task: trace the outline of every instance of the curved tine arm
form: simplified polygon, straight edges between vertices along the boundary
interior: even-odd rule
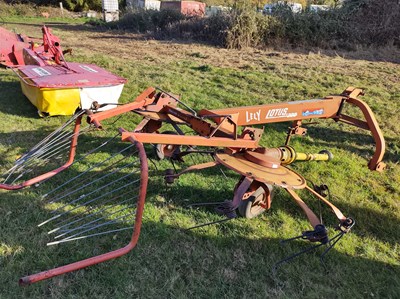
[[[304,212],[306,215],[309,221],[313,227],[314,228],[318,225],[322,224],[321,223],[317,216],[315,214],[306,204],[299,196],[295,191],[291,189],[285,188],[285,189],[291,196]]]
[[[349,87],[341,94],[347,98],[343,99],[350,104],[355,106],[359,108],[363,114],[365,121],[360,120],[340,113],[340,110],[336,119],[351,125],[371,131],[373,137],[376,144],[375,152],[371,160],[369,161],[368,166],[370,170],[382,171],[386,168],[386,164],[382,162],[383,157],[385,152],[385,140],[381,130],[377,121],[374,114],[369,106],[363,101],[356,97],[363,94],[363,90],[357,88]]]
[[[148,179],[148,168],[147,157],[142,143],[135,141],[133,138],[129,140],[136,145],[139,151],[139,155],[141,172],[141,179],[134,226],[134,230],[129,244],[122,248],[97,256],[56,268],[21,278],[19,281],[19,285],[27,285],[70,272],[74,271],[93,265],[125,255],[135,247],[138,241],[140,233],[143,213],[147,189]]]
[[[345,221],[347,219],[343,214],[337,207],[327,200],[322,196],[315,191],[313,189],[306,185],[305,187],[306,189],[320,200],[330,207],[333,212],[336,216],[341,222]]]
[[[76,152],[82,116],[79,116],[76,120],[75,125],[72,136],[72,138],[68,160],[65,164],[58,168],[33,178],[25,181],[17,185],[5,184],[0,184],[0,189],[9,190],[18,190],[30,186],[34,185],[50,178],[67,169],[73,164]]]
[[[385,165],[382,161],[385,151],[385,140],[383,136],[382,132],[376,119],[373,112],[367,104],[361,100],[356,98],[348,98],[347,102],[360,108],[368,125],[368,128],[371,132],[375,142],[376,146],[375,152],[373,156],[368,165],[369,169],[374,170],[381,171],[385,169]]]
[[[175,174],[169,175],[165,175],[167,176],[175,179],[186,173],[193,171],[201,170],[204,169],[216,166],[216,165],[221,164],[217,161],[210,161],[212,162],[207,162],[199,164],[196,164],[186,168],[180,172]]]

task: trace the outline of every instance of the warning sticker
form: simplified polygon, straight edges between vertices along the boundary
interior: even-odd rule
[[[94,73],[98,73],[98,71],[93,69],[93,68],[90,67],[86,65],[79,65],[79,67],[87,71]]]
[[[44,69],[40,67],[36,68],[33,68],[32,71],[33,71],[41,77],[46,76],[52,75],[51,74],[51,73],[45,69]]]

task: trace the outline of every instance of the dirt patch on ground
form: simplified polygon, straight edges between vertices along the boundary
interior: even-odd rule
[[[400,63],[400,49],[394,48],[361,50],[356,52],[342,52],[315,50],[309,51],[302,49],[279,50],[269,49],[247,49],[237,50],[227,49],[191,42],[184,42],[175,40],[161,41],[146,35],[114,31],[100,31],[90,26],[81,25],[53,23],[48,25],[53,29],[54,33],[60,37],[64,48],[73,48],[75,52],[87,55],[92,55],[96,53],[107,54],[110,58],[143,61],[151,65],[183,60],[194,61],[200,64],[207,64],[212,66],[242,69],[270,70],[272,65],[293,65],[313,67],[324,66],[329,71],[345,70],[350,68],[359,67],[372,62],[389,63]],[[39,37],[41,25],[7,24],[6,27]],[[353,66],[348,66],[348,59],[353,60]]]
[[[193,62],[201,66],[209,66],[234,69],[241,71],[273,72],[296,80],[296,72],[319,72],[346,75],[367,78],[371,80],[375,80],[384,76],[389,85],[399,81],[400,64],[386,61],[396,61],[395,56],[400,61],[400,51],[396,48],[361,50],[357,52],[347,52],[339,53],[332,51],[322,51],[318,50],[308,51],[303,49],[293,50],[255,49],[251,48],[239,50],[226,49],[193,42],[184,42],[176,40],[163,41],[157,40],[146,35],[115,31],[101,31],[97,28],[87,25],[55,23],[51,23],[47,25],[52,28],[53,32],[61,38],[63,49],[72,48],[75,55],[83,55],[89,57],[96,55],[102,55],[111,60],[143,63],[148,67],[180,63]],[[15,23],[4,25],[9,29],[40,38],[42,24],[20,24]]]

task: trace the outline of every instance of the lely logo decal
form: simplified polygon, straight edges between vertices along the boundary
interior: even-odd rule
[[[319,115],[323,115],[324,113],[324,109],[320,108],[318,109],[308,110],[302,111],[302,116],[308,117],[307,116]]]
[[[280,118],[288,118],[295,117],[297,116],[297,112],[288,112],[289,108],[278,108],[276,109],[269,109],[267,113],[265,119]]]
[[[249,122],[253,120],[258,121],[262,120],[261,119],[261,110],[259,110],[255,112],[250,112],[246,111],[246,122]]]

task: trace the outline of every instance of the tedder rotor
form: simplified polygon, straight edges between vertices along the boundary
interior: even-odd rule
[[[143,144],[153,144],[158,157],[181,161],[186,156],[195,153],[206,153],[212,156],[211,161],[193,165],[179,172],[167,170],[165,176],[166,183],[172,183],[183,174],[219,165],[229,168],[240,175],[232,200],[216,203],[216,211],[225,217],[216,224],[236,217],[236,212],[247,218],[253,218],[270,208],[274,189],[279,187],[286,191],[306,215],[313,228],[292,239],[300,238],[318,243],[304,251],[308,251],[323,245],[328,245],[322,257],[355,225],[354,219],[347,217],[328,199],[326,185],[310,187],[304,177],[288,166],[296,161],[330,161],[334,156],[326,149],[315,154],[297,152],[289,143],[293,135],[304,135],[306,131],[301,121],[312,119],[331,119],[371,131],[375,144],[375,151],[367,166],[371,170],[381,171],[386,167],[382,161],[385,150],[385,141],[373,113],[366,103],[357,97],[364,94],[361,89],[350,87],[340,94],[318,99],[224,109],[195,111],[186,105],[177,97],[164,91],[149,87],[131,103],[97,113],[99,106],[94,104],[91,110],[82,111],[17,160],[13,166],[6,172],[0,188],[13,190],[39,184],[65,169],[78,171],[77,175],[69,177],[42,196],[52,208],[52,216],[38,226],[51,226],[48,234],[56,237],[48,245],[57,244],[129,230],[133,231],[129,244],[123,248],[57,268],[21,278],[20,284],[28,284],[76,270],[126,254],[136,245],[140,232],[149,174],[146,155]],[[124,115],[132,111],[143,118],[133,130],[119,128],[114,137],[101,140],[84,154],[77,154],[78,141],[83,133],[102,130],[105,120]],[[331,209],[338,220],[338,234],[330,239],[327,230],[319,218],[298,195],[298,190],[304,190]],[[292,122],[282,146],[274,148],[262,147],[259,143],[264,129],[255,126],[287,121]],[[350,105],[359,109],[363,116],[363,120],[343,113],[345,105]],[[103,159],[96,158],[94,163],[87,163],[88,157],[99,154]],[[275,264],[276,266],[298,256],[301,252]],[[163,125],[173,126],[174,131],[162,130]],[[92,142],[95,137],[89,136],[83,143]],[[64,161],[62,165],[57,165],[57,159]],[[196,227],[212,224],[208,223]]]

